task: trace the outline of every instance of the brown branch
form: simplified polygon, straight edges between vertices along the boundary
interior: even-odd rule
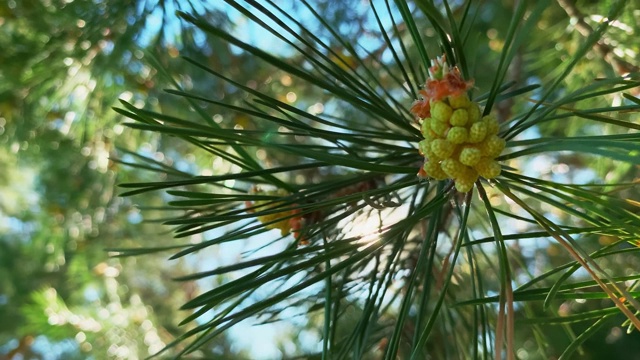
[[[596,53],[612,66],[614,70],[618,75],[623,76],[629,73],[640,71],[640,67],[639,67],[624,60],[615,55],[611,46],[600,40],[593,47]],[[594,31],[592,27],[585,21],[585,17],[575,5],[574,0],[557,0],[560,6],[575,23],[575,29],[585,37],[590,36]]]
[[[11,360],[26,357],[31,353],[31,345],[35,339],[31,336],[28,335],[21,338],[17,347],[9,352],[3,356],[0,356],[0,360]]]

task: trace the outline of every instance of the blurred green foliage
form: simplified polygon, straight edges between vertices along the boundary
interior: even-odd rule
[[[105,247],[136,243],[149,236],[157,243],[169,241],[171,236],[153,224],[141,224],[140,210],[130,200],[117,197],[116,183],[144,178],[144,174],[118,164],[118,144],[156,158],[169,151],[178,159],[186,156],[180,146],[173,146],[170,139],[134,134],[123,128],[120,117],[110,110],[120,96],[132,101],[162,97],[161,87],[170,80],[159,77],[146,59],[152,52],[161,61],[172,63],[183,46],[193,44],[193,35],[173,15],[174,11],[189,4],[168,2],[11,1],[0,4],[0,45],[4,50],[0,56],[0,156],[3,170],[0,175],[0,346],[0,356],[32,356],[36,358],[143,358],[159,350],[185,329],[178,328],[180,305],[197,291],[197,285],[173,283],[169,279],[195,265],[177,261],[169,267],[157,256],[122,261],[110,258]],[[229,343],[223,340],[211,346],[219,356],[242,356],[241,351],[231,349]],[[224,21],[224,15],[195,4],[201,10]],[[145,198],[150,203],[163,201],[154,195]]]

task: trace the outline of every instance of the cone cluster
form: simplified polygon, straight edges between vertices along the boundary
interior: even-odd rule
[[[255,209],[261,212],[276,208],[283,209],[282,212],[258,215],[256,218],[268,229],[280,229],[282,237],[293,231],[294,232],[298,230],[295,225],[295,221],[298,220],[298,217],[290,217],[295,214],[295,211],[288,207],[283,205],[283,202],[270,200],[254,200],[256,201],[246,203],[247,211],[253,213]],[[289,193],[281,189],[268,191],[264,191],[256,187],[250,190],[251,194],[265,195],[277,197],[284,197],[289,195]]]
[[[457,190],[461,192],[469,192],[480,176],[489,180],[500,175],[501,167],[495,160],[505,148],[505,140],[498,136],[499,124],[496,118],[491,115],[483,116],[478,104],[469,100],[467,89],[473,84],[463,80],[457,68],[449,69],[443,59],[437,59],[430,71],[431,77],[427,80],[426,88],[420,92],[424,99],[415,102],[412,111],[418,118],[424,139],[419,144],[419,151],[425,158],[424,164],[418,175],[422,177],[440,180],[453,179]]]

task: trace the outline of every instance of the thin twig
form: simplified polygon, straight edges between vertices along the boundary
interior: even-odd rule
[[[515,331],[514,322],[514,302],[511,273],[509,269],[506,248],[504,244],[501,232],[492,210],[488,197],[480,181],[476,183],[480,198],[485,202],[490,219],[492,228],[494,232],[494,237],[498,243],[505,259],[505,263],[500,265],[505,267],[501,275],[503,278],[501,283],[505,285],[500,287],[499,308],[496,326],[495,353],[494,355],[496,360],[502,360],[502,350],[504,338],[506,334],[506,356],[507,360],[513,360],[515,352],[514,349],[514,335]]]
[[[499,299],[499,308],[497,318],[495,334],[496,338],[495,339],[495,352],[494,356],[496,360],[502,360],[502,355],[501,357],[502,351],[504,334],[505,312],[505,305],[504,298],[502,290]]]
[[[515,324],[514,301],[513,290],[511,282],[511,278],[509,278],[505,290],[506,294],[507,314],[507,331],[506,335],[507,355],[507,360],[514,360],[515,350],[514,346]]]
[[[570,245],[571,237],[558,227],[551,228],[552,223],[543,218],[526,204],[525,202],[516,196],[506,187],[498,184],[503,193],[535,218],[536,221],[562,246],[566,249],[569,253],[589,274],[593,279],[609,297],[610,299],[630,321],[636,329],[640,330],[640,320],[626,307],[620,297],[622,297],[634,307],[636,311],[640,309],[638,301],[615,282],[608,278],[605,284],[593,268],[606,275],[602,269],[588,256],[583,257]],[[622,296],[618,296],[616,291]]]
[[[640,71],[640,67],[630,63],[618,57],[613,53],[613,49],[601,39],[593,47],[596,53],[612,66],[614,70],[618,75],[623,76],[629,73]],[[574,0],[557,0],[560,6],[575,23],[575,29],[585,37],[590,36],[594,31],[592,27],[585,21],[585,17],[575,5]]]

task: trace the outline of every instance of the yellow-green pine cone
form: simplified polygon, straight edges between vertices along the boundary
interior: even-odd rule
[[[487,179],[495,178],[500,175],[501,171],[501,167],[498,162],[490,158],[484,157],[473,167],[477,170],[479,175]]]
[[[257,219],[262,223],[268,222],[270,218],[270,215],[259,215],[261,216],[257,216]]]
[[[285,236],[289,234],[291,228],[290,225],[290,221],[289,219],[285,219],[274,224],[272,228],[275,228],[280,229],[281,233],[281,236]]]
[[[455,149],[453,145],[448,140],[440,139],[434,139],[431,143],[431,149],[436,156],[441,159],[446,159],[450,157]]]
[[[498,134],[499,130],[499,125],[498,121],[496,117],[492,115],[485,115],[482,120],[487,126],[487,134],[490,135],[494,135]]]
[[[431,160],[425,162],[423,168],[429,177],[433,178],[437,180],[442,180],[447,179],[447,176],[442,169],[439,163],[435,161]]]
[[[431,129],[430,124],[432,120],[431,118],[425,118],[421,120],[421,131],[422,135],[426,138],[428,138],[428,135]]]
[[[465,127],[455,126],[457,127],[453,127],[448,131],[447,136],[447,140],[453,144],[461,144],[467,141],[468,136],[468,132],[466,128]]]
[[[436,119],[443,122],[448,122],[451,116],[453,111],[451,107],[442,101],[436,101],[431,104],[431,108],[430,110],[432,118]]]
[[[467,167],[461,163],[457,160],[450,158],[442,161],[441,164],[442,169],[450,178],[455,179],[459,177],[464,175]]]
[[[418,147],[419,153],[423,156],[427,155],[427,151],[430,151],[430,141],[428,140],[423,140],[419,142],[419,149]]]
[[[460,192],[464,193],[468,192],[473,188],[474,184],[474,182],[469,182],[465,180],[456,180],[455,183],[455,187],[458,192]]]
[[[424,157],[428,160],[434,161],[437,162],[442,160],[442,158],[438,157],[432,150],[430,145],[429,147],[424,149],[425,150]]]
[[[285,219],[275,222],[276,223],[271,223],[265,226],[268,229],[281,229],[281,235],[284,236],[288,234],[290,229],[289,223],[289,219]],[[287,214],[283,213],[277,213],[275,214],[271,214],[259,216],[257,218],[260,222],[264,223],[268,223],[276,220]]]
[[[467,109],[468,115],[468,121],[471,123],[477,122],[477,121],[481,120],[481,112],[479,107],[477,103],[473,102],[471,102]]]
[[[439,137],[433,130],[429,129],[423,134],[423,135],[425,139],[430,140],[435,139]]]
[[[454,149],[451,156],[449,157],[455,159],[459,159],[461,151],[463,147],[462,143],[461,145],[453,145]]]
[[[419,142],[419,153],[423,156],[428,160],[436,161],[436,162],[441,160],[431,149],[431,140],[423,140]]]
[[[459,161],[463,164],[469,166],[473,166],[477,164],[482,156],[481,152],[478,148],[470,146],[465,146],[462,150],[459,157]]]
[[[478,143],[484,140],[487,134],[487,125],[483,122],[477,122],[472,124],[469,131],[468,140],[469,143]]]
[[[458,109],[454,110],[451,116],[449,121],[452,126],[465,126],[467,123],[469,118],[468,113],[466,109]]]
[[[478,173],[475,169],[465,166],[464,170],[462,175],[455,179],[455,183],[456,189],[461,192],[467,192],[471,189],[478,178]]]
[[[448,97],[448,101],[450,105],[453,109],[458,109],[467,108],[470,104],[471,102],[466,92],[458,95],[452,95]]]
[[[478,180],[479,176],[478,172],[473,167],[465,166],[464,172],[462,176],[458,179],[462,179],[472,183],[474,183]]]
[[[480,148],[482,152],[484,157],[494,158],[500,155],[504,149],[506,144],[506,141],[500,137],[496,135],[491,135],[482,143]]]
[[[274,191],[268,191],[267,194],[271,195],[284,196],[282,197],[290,195],[286,190],[282,189],[278,189]]]
[[[291,213],[289,209],[284,208],[283,211],[276,213],[257,216],[257,220],[264,224],[274,222],[265,226],[268,229],[280,229],[282,237],[289,234],[291,228],[289,218],[283,219],[281,218],[286,217]],[[256,201],[253,204],[261,211],[272,209],[282,205],[282,202],[274,202],[266,200]],[[259,191],[257,193],[274,196],[287,196],[288,192],[283,189],[277,189],[279,190],[265,192]]]
[[[444,122],[436,121],[432,120],[430,124],[431,126],[431,130],[436,134],[441,137],[444,137],[447,131],[450,127],[448,123],[449,122]]]

